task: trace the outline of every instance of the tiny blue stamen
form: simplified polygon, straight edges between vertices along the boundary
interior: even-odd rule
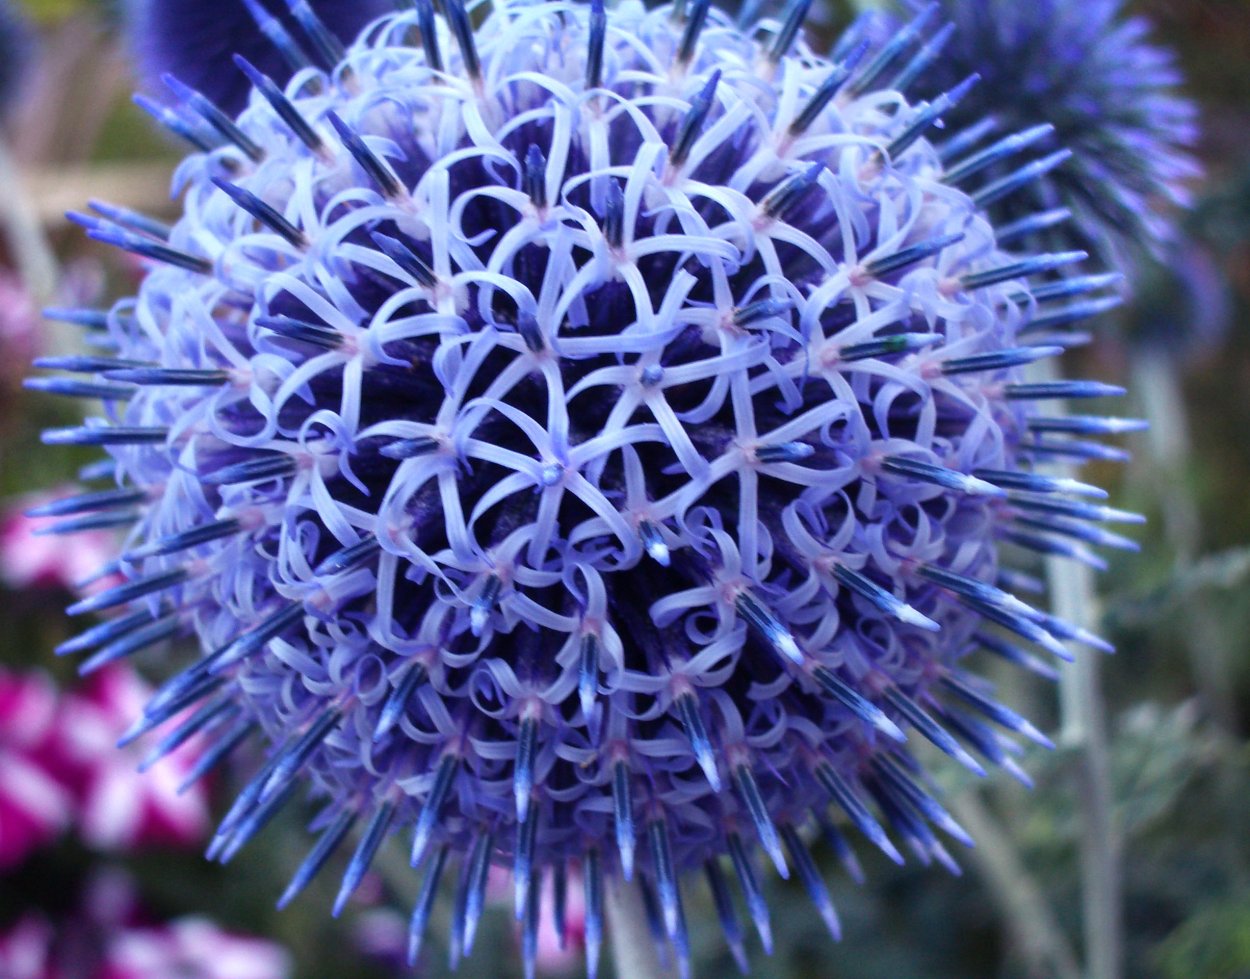
[[[755,827],[758,840],[778,871],[779,876],[786,880],[789,876],[789,871],[782,852],[776,829],[759,789],[758,783],[748,765],[743,763],[736,766],[733,771],[733,780],[740,799],[747,810]]]
[[[841,936],[840,925],[826,886],[809,850],[802,842],[793,826],[787,824],[782,826],[780,832],[792,859],[796,865],[801,879],[810,897],[835,940],[839,940]]]
[[[1041,178],[1071,158],[1073,152],[1066,148],[1057,151],[1041,159],[1034,161],[972,193],[972,199],[979,209],[984,209],[1025,186]]]
[[[364,139],[333,111],[328,111],[326,116],[345,148],[368,177],[375,182],[385,197],[392,199],[402,198],[405,194],[404,188],[390,168],[369,148]]]
[[[427,263],[408,246],[396,238],[373,231],[370,236],[380,250],[390,258],[405,272],[417,281],[423,288],[433,289],[439,280]]]
[[[285,95],[272,79],[262,73],[242,56],[235,53],[233,61],[246,76],[253,86],[271,106],[282,121],[303,144],[314,153],[321,154],[325,152],[325,144],[321,137],[308,121]]]
[[[721,77],[721,69],[715,69],[702,89],[691,100],[690,105],[680,125],[677,137],[670,149],[669,162],[672,167],[679,168],[685,163],[694,144],[703,129],[714,102],[715,91]]]
[[[290,244],[300,248],[308,247],[308,240],[303,231],[289,221],[278,211],[249,190],[217,177],[212,177],[212,183],[229,196],[233,202],[263,225],[276,233]]]
[[[158,572],[123,583],[83,599],[67,608],[67,615],[77,615],[107,610],[180,585],[188,579],[189,573],[184,567],[171,570]]]
[[[740,591],[735,600],[735,608],[738,614],[756,634],[784,659],[796,664],[802,664],[805,658],[792,633],[776,616],[773,611],[748,591]]]
[[[988,147],[952,165],[945,173],[945,181],[952,185],[957,185],[972,176],[1030,147],[1054,133],[1054,126],[1048,123],[1043,123],[1020,132],[1011,134],[997,141]]]
[[[389,799],[378,806],[368,824],[364,834],[353,854],[343,878],[341,887],[337,895],[331,912],[333,917],[338,917],[363,878],[387,833],[396,810],[396,801]]]
[[[754,454],[757,461],[762,464],[787,463],[797,463],[810,458],[815,454],[815,447],[805,442],[792,441],[758,446],[754,450]]]
[[[439,889],[439,885],[447,859],[448,847],[443,845],[438,851],[424,879],[409,923],[408,936],[407,963],[411,966],[416,965],[422,943]]]
[[[826,693],[830,695],[849,711],[868,723],[876,730],[893,740],[900,743],[907,740],[906,736],[900,728],[875,705],[841,679],[828,667],[821,665],[812,669],[812,677]]]
[[[635,832],[632,803],[631,776],[627,760],[619,759],[612,763],[612,788],[615,835],[620,858],[622,874],[626,881],[632,880],[635,845]]]
[[[661,566],[668,567],[671,563],[671,556],[669,547],[659,527],[653,522],[646,520],[641,520],[638,525],[639,533],[648,556]]]
[[[258,328],[270,331],[283,337],[307,343],[329,350],[337,349],[343,342],[343,336],[338,331],[323,325],[297,320],[287,316],[257,316],[254,322]]]
[[[768,904],[758,880],[755,869],[739,835],[731,831],[727,836],[726,843],[729,852],[753,922],[756,928],[766,953],[771,954],[773,945]]]
[[[774,64],[778,63],[788,54],[803,23],[807,16],[812,0],[791,0],[780,28],[775,36],[767,54],[768,60]]]
[[[224,139],[238,147],[252,162],[260,162],[264,157],[264,152],[233,120],[214,103],[201,93],[189,87],[170,74],[165,74],[161,78],[181,103],[204,120],[210,127],[218,132]]]
[[[692,691],[687,691],[675,697],[674,704],[696,760],[713,790],[719,792],[721,788],[721,779],[708,735],[700,714],[697,695]]]
[[[928,333],[904,333],[888,337],[852,344],[838,349],[838,359],[844,362],[852,362],[872,358],[879,358],[917,351],[943,342],[943,338],[938,334]]]
[[[424,858],[443,807],[454,781],[460,762],[459,755],[451,751],[445,751],[439,761],[433,781],[415,825],[410,860],[412,866],[418,866]]]
[[[315,877],[336,850],[351,829],[358,816],[357,810],[346,807],[322,833],[293,876],[277,903],[278,910],[284,909]]]
[[[786,317],[793,308],[793,303],[786,299],[777,299],[772,297],[753,301],[746,305],[735,308],[732,314],[732,320],[735,326],[746,327],[763,320]]]
[[[379,714],[377,725],[372,739],[376,743],[380,741],[391,731],[404,715],[417,688],[423,685],[428,677],[428,672],[424,664],[414,661],[405,671],[399,682],[390,693]]]

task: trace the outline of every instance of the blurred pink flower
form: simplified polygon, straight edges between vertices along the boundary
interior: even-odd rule
[[[20,278],[8,271],[0,271],[0,372],[6,381],[17,382],[24,376],[32,359],[41,352],[41,318],[37,305]]]
[[[137,770],[144,753],[138,745],[118,750],[115,742],[141,712],[152,691],[128,666],[116,665],[104,668],[63,699],[58,728],[63,778],[75,796],[79,834],[89,845],[103,849],[127,849],[148,845],[199,845],[207,834],[209,817],[206,789],[197,781],[180,794],[178,787],[197,760],[195,739],[141,775]]]
[[[353,925],[352,936],[355,947],[362,955],[370,960],[398,971],[403,969],[406,962],[408,939],[408,923],[405,916],[391,907],[379,907],[363,911],[356,916]]]
[[[13,589],[38,588],[61,588],[70,590],[96,573],[116,552],[116,536],[108,530],[88,531],[67,536],[35,534],[36,530],[57,522],[52,518],[33,518],[25,516],[26,510],[77,491],[67,488],[49,493],[26,496],[10,502],[0,517],[0,580]]]
[[[27,914],[6,932],[0,932],[0,979],[287,979],[291,972],[290,955],[278,945],[263,939],[228,933],[206,919],[190,917],[158,925],[137,925],[138,905],[133,882],[124,872],[104,872],[86,880],[78,911],[54,923],[39,914]]]
[[[22,918],[8,931],[0,934],[0,975],[7,979],[60,979],[52,963],[52,950],[53,930],[49,923],[40,916],[31,914]]]
[[[571,875],[566,886],[565,921],[565,940],[562,948],[555,926],[553,880],[549,874],[543,881],[539,919],[543,923],[538,930],[534,962],[541,974],[558,975],[575,971],[582,967],[585,938],[585,918],[584,889],[580,876]],[[507,906],[511,909],[515,894],[511,873],[504,867],[492,865],[488,873],[486,892],[486,898],[489,903]]]
[[[292,972],[289,954],[279,946],[266,940],[229,934],[204,918],[184,918],[161,927],[121,931],[110,940],[104,964],[92,979],[247,979],[284,979]]]
[[[70,821],[73,801],[65,788],[59,784],[48,766],[57,725],[58,698],[56,688],[48,677],[39,673],[20,675],[0,670],[0,785],[0,870],[22,862],[28,853],[60,832]]]
[[[581,968],[584,949],[585,921],[584,889],[580,877],[570,876],[566,891],[565,920],[565,939],[562,947],[554,925],[554,888],[552,880],[549,876],[544,880],[539,920],[548,927],[539,926],[535,962],[539,972],[547,974],[558,974],[569,973]]]

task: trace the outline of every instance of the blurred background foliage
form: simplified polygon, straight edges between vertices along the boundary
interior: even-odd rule
[[[1113,488],[1112,504],[1148,514],[1139,554],[1117,556],[1101,581],[1105,634],[1120,651],[1101,662],[1122,870],[1126,976],[1168,979],[1231,979],[1250,976],[1250,478],[1250,16],[1247,0],[1143,0],[1130,6],[1154,19],[1157,39],[1174,46],[1202,112],[1204,178],[1185,224],[1187,254],[1156,268],[1135,302],[1103,319],[1093,345],[1075,354],[1068,374],[1127,384],[1131,390],[1124,413],[1157,419],[1152,433],[1131,438],[1134,462],[1090,473],[1090,481]],[[977,785],[945,767],[947,797],[957,818],[991,820],[977,852],[959,853],[964,879],[862,853],[868,883],[853,885],[828,849],[816,847],[844,923],[845,939],[834,946],[797,880],[770,884],[777,950],[770,959],[752,947],[753,974],[766,978],[833,974],[848,979],[1060,976],[1083,958],[1078,816],[1084,793],[1074,753],[1059,739],[1055,752],[1032,749],[1022,763],[1038,784],[1030,792],[1002,777]],[[19,205],[46,229],[64,285],[27,281],[40,304],[69,287],[110,298],[133,286],[136,273],[66,222],[61,213],[95,196],[172,217],[167,179],[181,152],[158,135],[127,97],[134,84],[115,36],[115,10],[107,0],[24,0],[40,34],[38,64],[5,128],[5,140],[21,174]],[[285,913],[272,905],[308,845],[300,820],[288,813],[228,868],[204,862],[196,845],[105,853],[67,832],[0,876],[0,932],[32,911],[54,921],[82,916],[81,894],[106,868],[125,869],[152,921],[208,913],[226,929],[270,938],[289,949],[299,979],[397,974],[404,920],[396,909],[412,903],[413,883],[399,854],[393,881],[377,879],[339,922],[328,919],[332,875],[325,875]],[[73,420],[75,408],[20,389],[23,363],[5,363],[0,371],[0,496],[14,508],[34,489],[67,483],[87,457],[39,449],[38,430]],[[62,584],[11,582],[0,599],[1,666],[12,671],[46,670],[67,691],[77,683],[74,664],[51,657],[50,649],[69,635]],[[493,908],[465,975],[519,976],[520,961],[506,897]],[[707,976],[734,972],[703,887],[689,887],[696,973]],[[1049,732],[1059,729],[1059,713],[1052,688],[1002,678],[1018,687],[1005,698]],[[447,968],[438,925],[450,911],[440,908],[422,961],[433,976]],[[818,0],[812,19],[829,31],[850,19],[849,3]],[[210,791],[218,816],[229,795],[228,775]],[[552,972],[583,969],[575,954],[551,960]],[[0,252],[5,269],[23,267],[12,248]],[[37,341],[46,350],[66,341],[50,332]],[[1201,259],[1202,275],[1187,275],[1184,259]]]

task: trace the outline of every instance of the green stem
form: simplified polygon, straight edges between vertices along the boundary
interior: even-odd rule
[[[1101,691],[1099,653],[1083,650],[1060,674],[1061,744],[1075,754],[1081,817],[1082,908],[1087,979],[1119,979],[1122,973],[1121,841],[1114,815],[1110,757],[1108,750],[1104,704]],[[1082,563],[1052,555],[1045,562],[1053,614],[1075,626],[1098,633],[1102,617],[1092,570]],[[1043,362],[1038,379],[1054,380],[1057,376],[1054,364]],[[1074,467],[1060,467],[1060,476],[1075,476]],[[1057,404],[1054,413],[1059,414],[1063,408]]]
[[[662,967],[657,949],[647,921],[640,893],[634,886],[619,881],[608,890],[606,905],[610,940],[617,979],[665,979],[674,975],[674,971]]]
[[[978,843],[969,855],[1000,905],[1013,938],[1012,948],[1020,955],[1030,976],[1047,976],[1056,979],[1081,979],[1075,955],[1041,889],[1020,858],[1009,835],[983,802],[977,790],[971,789],[949,799],[953,814]]]
[[[1192,467],[1187,409],[1174,364],[1161,352],[1137,351],[1132,362],[1132,387],[1148,422],[1146,471],[1161,506],[1164,535],[1179,572],[1191,568],[1200,550],[1200,513],[1184,481]],[[1240,729],[1233,684],[1229,680],[1228,647],[1206,595],[1193,595],[1181,637],[1198,690],[1220,730],[1230,736]]]

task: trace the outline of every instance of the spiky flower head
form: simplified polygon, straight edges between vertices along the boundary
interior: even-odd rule
[[[605,878],[636,881],[683,962],[688,950],[680,878],[705,873],[734,953],[744,954],[724,871],[732,864],[765,947],[771,942],[756,853],[803,881],[835,936],[839,923],[804,837],[814,825],[858,873],[840,826],[849,825],[893,859],[952,860],[936,832],[967,839],[926,787],[915,748],[926,740],[980,775],[981,759],[1015,768],[1016,737],[1046,741],[971,671],[989,653],[1051,673],[1019,640],[1066,657],[1062,640],[1099,641],[1013,597],[998,551],[1058,553],[1097,563],[1085,545],[1125,543],[1095,524],[1126,516],[1083,499],[1105,495],[1077,481],[1034,473],[1034,460],[1116,454],[1083,438],[1129,427],[1097,416],[1047,417],[1038,401],[1119,393],[1105,384],[1022,380],[1021,366],[1059,352],[1055,329],[1087,313],[1102,277],[1029,282],[1084,255],[1009,255],[971,196],[950,184],[927,133],[972,83],[915,106],[889,87],[902,49],[830,63],[796,38],[806,2],[742,31],[703,1],[676,8],[512,0],[474,11],[447,0],[439,17],[426,2],[375,22],[336,65],[298,72],[284,91],[240,59],[254,92],[237,122],[176,82],[178,128],[214,145],[179,167],[185,214],[171,229],[115,207],[78,218],[94,236],[152,260],[139,294],[104,313],[64,311],[114,353],[43,362],[93,377],[45,379],[48,390],[105,398],[106,417],[45,436],[50,443],[107,446],[117,485],[53,505],[65,527],[128,525],[117,569],[126,582],[78,602],[72,613],[119,612],[65,645],[98,664],[189,634],[203,651],[157,693],[128,737],[177,721],[153,750],[167,752],[198,730],[212,743],[197,774],[248,740],[264,745],[265,758],[222,823],[211,853],[227,860],[298,790],[322,800],[318,840],[281,901],[288,901],[358,827],[336,913],[388,839],[402,840],[425,875],[412,923],[414,957],[441,877],[456,877],[452,954],[471,948],[491,864],[511,865],[531,961],[542,877],[562,892],[572,867],[585,881],[590,968],[599,948]]]
[[[929,27],[913,39],[921,71],[907,73],[903,87],[925,98],[932,97],[975,70],[983,82],[949,117],[950,123],[979,133],[985,145],[1007,136],[1031,141],[1046,172],[1026,193],[989,207],[1000,225],[1030,210],[1068,208],[1074,216],[1050,240],[1067,240],[1094,251],[1126,273],[1134,273],[1145,255],[1161,259],[1174,235],[1178,214],[1192,200],[1188,186],[1199,170],[1191,152],[1196,136],[1197,108],[1180,90],[1183,79],[1171,51],[1150,41],[1151,23],[1142,16],[1126,16],[1124,0],[934,0],[894,0],[895,10],[920,10]],[[871,16],[860,26],[872,33],[872,27]]]
[[[330,56],[337,60],[344,53],[341,38],[352,38],[370,21],[395,9],[392,0],[248,0],[122,0],[123,31],[146,89],[160,91],[162,75],[173,72],[233,116],[245,106],[250,86],[231,63],[234,55],[244,56],[282,84],[296,71],[311,66],[318,57]]]

